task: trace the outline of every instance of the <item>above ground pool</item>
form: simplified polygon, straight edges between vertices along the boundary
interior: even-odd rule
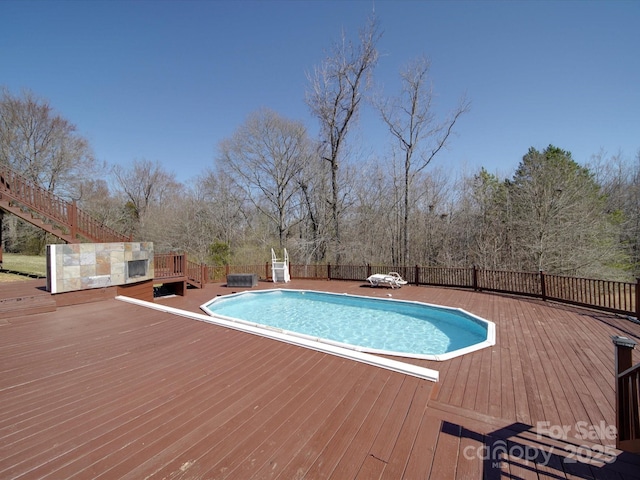
[[[243,323],[321,342],[329,343],[363,352],[435,360],[445,360],[495,344],[495,325],[491,322],[460,309],[407,301],[311,291],[277,289],[279,290],[248,291],[219,297],[201,306],[202,310],[212,316]]]

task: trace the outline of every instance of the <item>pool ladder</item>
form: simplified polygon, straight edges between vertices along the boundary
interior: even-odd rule
[[[285,247],[284,252],[284,261],[277,258],[273,248],[271,249],[272,259],[272,278],[274,283],[278,282],[282,282],[287,283],[290,281],[289,266],[289,260],[288,253]]]

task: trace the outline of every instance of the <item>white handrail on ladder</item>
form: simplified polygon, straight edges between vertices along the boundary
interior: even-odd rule
[[[288,253],[286,247],[284,250],[285,263],[284,274],[285,279],[285,283],[287,283],[290,281],[289,262],[289,258]]]
[[[277,258],[273,248],[271,249],[272,257],[272,279],[274,283],[280,281],[287,283],[290,281],[290,277],[288,265],[289,265],[289,260],[288,253],[285,247],[284,252],[284,261],[282,261]]]

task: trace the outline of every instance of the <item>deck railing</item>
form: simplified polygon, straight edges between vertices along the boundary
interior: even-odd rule
[[[183,277],[187,276],[186,261],[186,255],[182,254],[166,253],[168,254],[158,254],[157,252],[154,256],[154,278],[161,279]]]
[[[198,263],[186,260],[186,275],[188,280],[197,287],[202,288],[203,284],[206,283],[207,271],[207,266],[203,264],[198,264]]]
[[[616,378],[616,404],[617,440],[616,445],[619,449],[640,454],[640,364],[632,365],[632,351],[636,345],[635,341],[626,337],[614,336],[613,341],[616,348],[615,360]]]
[[[591,307],[620,314],[637,314],[640,303],[638,299],[640,295],[640,279],[635,283],[622,282],[592,279],[545,275],[546,299],[583,306]]]
[[[544,289],[543,284],[544,277],[539,273],[492,270],[481,270],[474,267],[474,276],[476,280],[475,290],[481,290],[525,295],[536,297],[542,297]]]
[[[461,268],[354,265],[305,265],[289,264],[291,279],[311,279],[365,281],[368,276],[377,273],[397,272],[410,284],[474,289],[476,291],[491,291],[532,297],[592,308],[599,310],[640,318],[640,278],[634,283],[549,275],[542,272],[519,272],[492,270],[483,270],[476,267]],[[156,259],[156,278],[185,276],[198,286],[212,282],[223,282],[228,274],[243,273],[255,274],[263,281],[271,278],[270,264],[212,266],[187,262],[184,254],[157,254]],[[182,257],[182,260],[170,260],[174,256]]]

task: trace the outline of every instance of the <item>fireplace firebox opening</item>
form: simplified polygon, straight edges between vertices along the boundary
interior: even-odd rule
[[[147,276],[147,268],[148,260],[134,260],[127,262],[127,279],[143,277]]]

